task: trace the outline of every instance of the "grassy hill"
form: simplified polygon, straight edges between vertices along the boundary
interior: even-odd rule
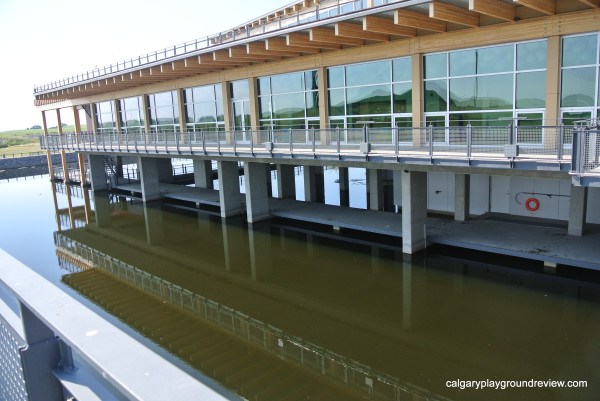
[[[0,132],[0,158],[5,157],[11,157],[14,155],[18,156],[41,151],[38,136],[43,134],[43,129],[27,129],[23,130],[15,130]],[[73,132],[75,127],[71,125],[69,126],[63,126],[63,132]],[[48,129],[48,133],[58,133],[57,127]],[[81,128],[85,131],[86,129],[84,124]]]

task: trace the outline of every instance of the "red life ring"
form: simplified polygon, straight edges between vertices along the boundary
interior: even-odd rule
[[[538,210],[540,205],[538,200],[534,198],[528,198],[525,203],[525,206],[527,210],[532,211],[536,211]]]

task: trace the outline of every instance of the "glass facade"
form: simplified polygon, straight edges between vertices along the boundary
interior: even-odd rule
[[[561,77],[561,94],[560,101],[562,122],[569,125],[579,120],[599,117],[598,109],[600,105],[599,99],[599,45],[600,41],[598,33],[591,34],[565,37],[562,40]]]
[[[114,103],[113,101],[106,101],[95,104],[96,122],[97,132],[102,133],[112,133],[116,132],[116,124],[115,115],[113,107]]]
[[[125,98],[119,100],[119,112],[121,124],[121,131],[125,133],[129,132],[133,133],[145,131],[144,118],[144,114],[142,98],[140,95],[135,97]]]
[[[360,128],[367,124],[372,127],[388,128],[394,126],[406,127],[412,125],[412,81],[411,59],[408,57],[396,59],[327,68],[328,96],[328,106],[330,127],[351,128]]]
[[[229,87],[231,100],[232,128],[235,131],[240,131],[245,132],[251,130],[250,104],[249,97],[249,92],[248,79],[233,81],[229,83]]]
[[[224,131],[224,118],[222,84],[215,84],[184,89],[184,93],[186,116],[186,128],[188,132],[213,131]]]
[[[319,128],[318,76],[317,70],[263,77],[257,79],[258,93],[259,117],[261,129],[282,129],[291,128],[296,129]]]
[[[168,132],[168,133],[180,131],[178,105],[177,90],[151,94],[148,95],[148,102],[150,121],[150,126],[151,132]]]
[[[545,40],[534,41],[432,54],[423,56],[424,79],[423,86],[425,119],[426,123],[441,126],[464,126],[470,123],[475,126],[488,125],[507,125],[512,117],[528,118],[528,125],[543,125],[543,117],[545,109],[546,86],[547,44]]]

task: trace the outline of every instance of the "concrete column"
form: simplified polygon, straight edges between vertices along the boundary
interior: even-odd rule
[[[199,160],[193,159],[194,175],[194,181],[195,187],[206,188],[213,189],[212,172],[212,164],[211,160]]]
[[[142,198],[144,202],[160,199],[159,174],[158,159],[149,157],[138,157],[138,164],[140,180],[141,184]]]
[[[248,257],[245,245],[247,241],[244,234],[245,231],[242,226],[240,221],[235,222],[231,221],[226,222],[222,220],[222,232],[224,256],[226,271],[233,272],[242,271],[247,264]]]
[[[52,159],[52,154],[50,150],[47,150],[46,152],[48,168],[48,172],[49,174],[50,180],[54,180],[54,175]],[[45,111],[42,111],[42,124],[45,138],[46,137],[48,136],[47,122],[46,121]]]
[[[393,201],[394,205],[399,207],[400,209],[402,206],[402,170],[393,170]]]
[[[269,277],[272,273],[273,269],[272,263],[272,250],[271,237],[269,233],[265,233],[257,230],[250,224],[248,227],[248,235],[250,255],[250,263],[252,279],[256,281],[259,281]]]
[[[369,191],[370,203],[369,201],[370,210],[374,210],[379,211],[383,210],[384,203],[383,182],[383,171],[378,169],[367,169],[367,173],[369,177],[367,181],[369,186]]]
[[[272,176],[272,172],[271,165],[267,163],[266,167],[266,171],[267,189],[267,196],[270,198],[274,197],[273,196]]]
[[[469,216],[470,202],[470,174],[455,174],[455,213],[454,217],[455,221],[463,222],[467,220]]]
[[[425,172],[402,170],[402,232],[403,252],[409,254],[414,253],[426,248],[426,229],[427,207],[427,173]]]
[[[583,235],[586,220],[587,198],[587,187],[571,185],[570,205],[568,227],[568,235],[579,236]]]
[[[146,237],[148,244],[153,245],[162,243],[165,239],[164,217],[162,210],[153,207],[147,206],[143,208],[144,214],[146,233]]]
[[[340,202],[340,206],[349,207],[350,203],[349,180],[349,175],[347,167],[338,167],[339,179]]]
[[[98,194],[94,193],[93,195],[95,216],[96,224],[98,228],[109,227],[111,226],[111,216],[110,205],[108,197],[102,194]]]
[[[218,161],[217,164],[218,168],[219,192],[221,215],[223,217],[228,217],[240,214],[242,213],[239,184],[239,171],[237,162],[227,161]]]
[[[324,175],[322,166],[304,166],[304,177],[305,199],[306,202],[313,202],[324,203]]]
[[[318,79],[318,89],[319,111],[319,118],[321,131],[320,140],[321,144],[329,144],[325,129],[329,126],[328,103],[327,78],[327,72],[325,67],[320,67],[317,69]]]
[[[90,177],[92,189],[94,191],[106,190],[108,188],[106,180],[106,174],[105,170],[104,157],[100,155],[92,154],[88,154],[88,157],[90,169]]]
[[[173,169],[172,162],[170,158],[157,158],[157,165],[158,171],[159,181],[165,183],[169,183],[173,182]]]
[[[247,222],[252,223],[269,218],[269,211],[268,194],[266,168],[268,164],[251,162],[246,162],[244,167],[245,181],[246,200]]]
[[[295,173],[293,165],[283,164],[276,164],[277,177],[277,181],[278,197],[281,199],[289,199],[296,200],[295,181]]]

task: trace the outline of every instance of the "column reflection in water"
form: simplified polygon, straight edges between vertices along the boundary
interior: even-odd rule
[[[484,260],[466,261],[452,254],[422,253],[408,257],[392,246],[375,247],[372,236],[341,237],[345,232],[317,231],[308,226],[277,221],[246,228],[242,218],[224,223],[215,218],[202,219],[195,211],[177,212],[167,204],[149,213],[138,205],[128,204],[129,211],[96,230],[74,229],[57,234],[57,245],[80,258],[87,258],[92,268],[64,276],[70,285],[185,362],[249,398],[279,399],[284,398],[348,399],[363,398],[394,400],[406,397],[417,400],[544,399],[594,399],[584,389],[486,390],[458,392],[445,386],[446,380],[463,379],[527,380],[531,379],[588,380],[589,385],[600,386],[600,318],[600,287],[595,279],[564,279],[556,275],[543,274],[526,261],[508,259],[507,265],[494,265]],[[146,232],[146,217],[153,213],[161,214],[165,240],[150,247],[138,232]],[[95,205],[102,205],[101,198],[96,196]]]

